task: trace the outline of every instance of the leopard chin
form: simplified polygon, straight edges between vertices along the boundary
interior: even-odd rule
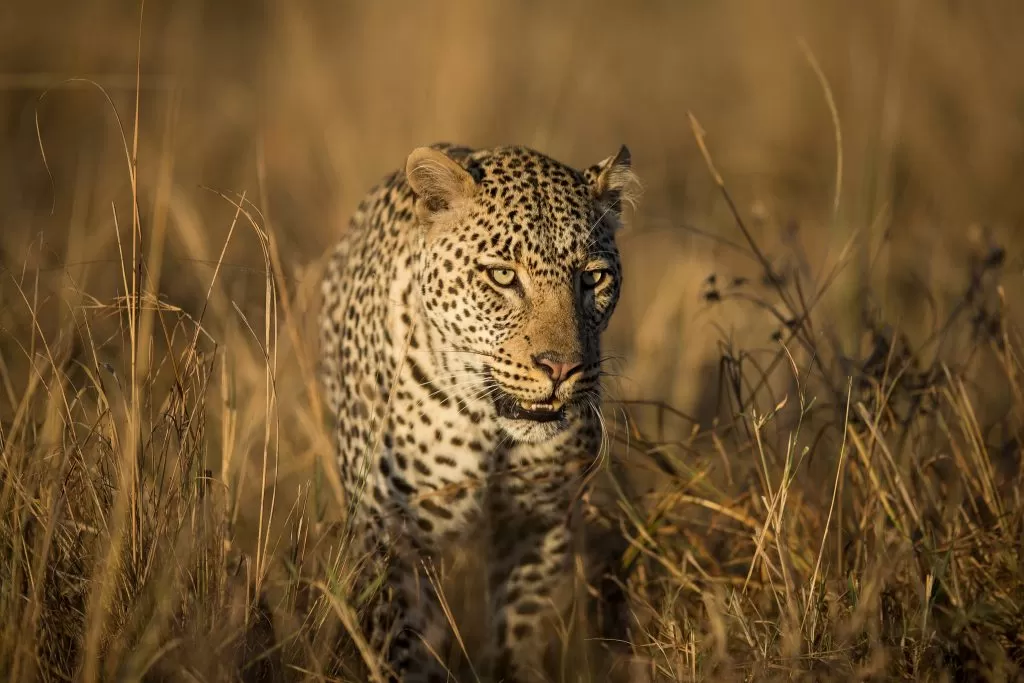
[[[492,399],[499,427],[513,440],[520,443],[542,443],[557,436],[569,428],[573,422],[575,411],[572,403],[567,403],[558,399],[552,399],[542,402],[528,402],[517,398],[506,392],[499,390],[494,392]]]
[[[562,417],[555,420],[541,422],[530,419],[510,419],[499,416],[495,419],[499,428],[512,442],[524,444],[542,444],[555,438],[568,430],[572,423],[569,419]]]
[[[518,400],[508,394],[502,393],[495,397],[494,402],[498,416],[507,420],[523,420],[541,423],[553,422],[565,419],[566,406],[563,402],[556,399],[546,402],[535,403]]]

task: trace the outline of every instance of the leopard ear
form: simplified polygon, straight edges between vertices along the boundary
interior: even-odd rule
[[[637,177],[631,169],[631,153],[623,144],[616,155],[608,158],[588,168],[585,173],[595,200],[620,217],[623,204],[635,205],[640,193],[640,185]]]
[[[475,180],[465,169],[441,150],[430,147],[419,147],[411,152],[406,163],[406,175],[409,183],[418,198],[416,205],[417,213],[422,220],[429,220],[433,214],[451,208],[458,200],[472,197],[478,189]]]

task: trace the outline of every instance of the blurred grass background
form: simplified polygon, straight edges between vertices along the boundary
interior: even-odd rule
[[[855,229],[888,241],[884,260],[849,277],[877,279],[885,311],[910,329],[935,323],[920,304],[923,291],[954,297],[957,257],[986,229],[1000,245],[1015,247],[1024,200],[1016,189],[1022,166],[1024,76],[1017,67],[1024,56],[1016,29],[1024,24],[1014,2],[721,3],[446,5],[435,7],[382,3],[208,3],[188,1],[147,5],[141,33],[139,192],[151,198],[166,173],[170,205],[168,257],[186,260],[181,277],[160,283],[177,302],[205,289],[206,272],[193,261],[215,261],[230,225],[231,206],[199,185],[246,194],[267,210],[289,270],[316,258],[339,233],[362,193],[422,141],[452,139],[476,146],[518,141],[580,166],[627,141],[646,185],[645,204],[624,244],[632,282],[613,339],[626,354],[639,337],[686,334],[689,365],[707,352],[708,331],[654,330],[665,324],[693,325],[693,289],[732,258],[728,249],[685,229],[692,225],[712,234],[737,235],[695,145],[685,114],[691,110],[709,132],[709,146],[740,207],[754,216],[765,239],[776,239],[786,225],[798,224],[813,261],[837,250]],[[44,266],[67,265],[94,278],[105,269],[75,264],[112,257],[109,203],[130,191],[124,156],[109,107],[93,87],[59,85],[67,77],[91,78],[107,89],[127,127],[131,128],[140,10],[135,2],[42,3],[10,3],[2,21],[4,142],[1,203],[5,207],[4,252],[20,263],[29,243],[45,235]],[[690,404],[698,398],[691,367],[676,367],[678,353],[648,355],[667,387],[639,386]],[[250,239],[229,244],[223,278],[244,283],[247,267],[260,268],[259,250]],[[837,150],[830,98],[834,103],[842,137],[841,196],[835,211]],[[663,315],[663,311],[690,305],[689,320]],[[852,345],[856,329],[837,321]],[[188,221],[196,243],[180,238]],[[71,234],[81,234],[85,248],[68,242]],[[826,93],[814,70],[816,62],[829,88]],[[52,182],[39,152],[43,142]]]
[[[641,509],[669,507],[668,487],[747,510],[764,529],[785,526],[775,504],[762,508],[754,489],[773,500],[772,471],[803,446],[822,456],[802,458],[792,543],[812,560],[786,592],[821,579],[813,561],[829,524],[840,530],[821,572],[838,585],[868,579],[873,567],[842,560],[878,552],[865,531],[877,514],[923,528],[924,512],[893,512],[886,488],[912,508],[900,490],[946,485],[910,475],[966,439],[978,462],[1016,465],[1021,411],[1011,331],[1019,320],[1024,210],[1024,6],[1010,0],[871,0],[860,2],[444,3],[182,0],[172,3],[95,0],[88,3],[16,0],[0,7],[0,321],[4,387],[4,512],[10,509],[6,563],[33,587],[49,563],[76,561],[83,585],[121,571],[94,560],[92,542],[66,525],[77,500],[67,482],[79,459],[99,518],[150,505],[153,525],[95,526],[142,549],[147,532],[181,550],[159,522],[171,505],[181,527],[194,530],[207,472],[225,498],[210,528],[227,528],[244,550],[190,544],[185,556],[222,569],[233,551],[252,562],[236,605],[224,570],[206,623],[177,608],[135,607],[141,586],[186,584],[204,572],[185,570],[173,581],[139,570],[123,583],[121,618],[111,597],[64,606],[95,627],[95,641],[24,636],[26,628],[52,629],[41,592],[8,593],[17,626],[4,633],[4,662],[24,673],[54,653],[72,653],[39,677],[90,677],[89,656],[110,676],[163,663],[205,678],[224,661],[184,664],[174,620],[204,635],[215,627],[250,632],[220,614],[233,605],[247,615],[280,553],[295,555],[282,571],[301,574],[296,547],[314,546],[331,488],[329,471],[313,476],[311,464],[325,449],[306,345],[316,261],[339,235],[362,194],[418,145],[444,140],[479,146],[520,142],[582,167],[628,144],[646,192],[621,243],[627,284],[606,345],[619,356],[612,396],[632,403],[645,448],[687,462],[688,472],[636,478],[663,497]],[[860,524],[826,515],[846,425],[842,406],[801,426],[798,396],[834,403],[880,347],[894,358],[899,339],[935,374],[925,384],[969,429],[937,446],[906,417],[893,434],[893,477],[870,485],[873,459],[847,502]],[[671,681],[750,671],[767,678],[823,658],[800,622],[806,662],[743,625],[740,608],[711,579],[735,573],[721,557],[732,541],[705,553],[723,564],[697,578],[703,607],[683,619],[666,597],[649,598],[665,629],[657,674]],[[142,453],[160,442],[166,462],[149,495],[135,464],[133,492],[119,509],[116,484],[100,496],[91,476],[125,477],[127,444]],[[691,112],[705,132],[708,151],[764,261],[757,260],[714,180],[687,117]],[[969,648],[999,676],[1012,677],[1023,645],[1011,641],[998,657],[976,643]],[[777,334],[789,327],[803,332],[793,360],[763,374],[756,365],[779,354]],[[800,282],[809,300],[824,288],[812,330],[780,289]],[[766,446],[753,437],[751,406],[767,412],[789,400]],[[881,648],[879,672],[916,678],[925,670]],[[870,669],[874,649],[836,654],[844,676]],[[342,583],[338,549],[312,571],[317,581]],[[297,581],[282,580],[286,596],[258,614],[302,604]],[[1018,564],[1020,535],[1007,523],[997,540]],[[942,631],[947,641],[989,617],[961,616]],[[143,665],[121,657],[146,635],[154,640]],[[697,555],[690,537],[669,564],[682,572]],[[940,518],[967,499],[944,490],[945,501],[928,500]],[[925,620],[912,635],[924,653],[936,639]],[[744,440],[715,433],[745,414]],[[950,645],[927,674],[951,676]],[[745,545],[732,551],[744,574],[755,561]],[[990,502],[1009,494],[970,478]],[[736,411],[730,381],[752,402]],[[885,442],[880,432],[861,425],[864,442]],[[666,422],[659,401],[688,416]],[[99,464],[108,456],[124,461],[107,473]],[[28,518],[50,532],[27,534]],[[732,378],[741,350],[750,361]],[[324,652],[317,635],[305,652]]]

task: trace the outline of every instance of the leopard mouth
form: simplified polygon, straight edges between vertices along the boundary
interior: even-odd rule
[[[556,400],[545,402],[530,402],[522,401],[502,391],[494,397],[494,405],[500,417],[511,420],[524,420],[536,422],[552,422],[564,419],[566,406],[563,402]]]

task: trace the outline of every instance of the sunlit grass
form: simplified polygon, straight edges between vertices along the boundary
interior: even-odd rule
[[[590,525],[616,547],[611,578],[627,587],[628,643],[595,641],[601,582],[581,556],[575,608],[553,627],[556,680],[604,681],[608,668],[625,680],[1018,680],[1024,673],[1024,513],[1019,430],[1024,413],[1019,315],[1020,258],[1003,224],[963,227],[962,215],[1017,215],[1007,187],[1015,167],[996,152],[1018,143],[1005,98],[1020,97],[1008,74],[994,68],[978,79],[967,46],[1002,45],[983,30],[986,14],[899,13],[896,34],[911,51],[894,53],[879,96],[862,61],[840,85],[846,47],[829,50],[830,13],[807,10],[808,25],[823,27],[780,62],[766,63],[767,47],[781,43],[752,19],[729,25],[758,44],[736,54],[733,79],[711,84],[714,60],[694,61],[690,78],[656,69],[607,82],[592,46],[570,80],[546,61],[537,88],[564,95],[559,106],[540,107],[521,83],[511,110],[483,64],[482,20],[504,17],[500,9],[450,10],[429,31],[410,13],[411,36],[451,48],[429,65],[404,58],[418,89],[403,91],[403,113],[384,120],[393,65],[348,76],[354,103],[327,87],[340,77],[311,18],[279,6],[275,34],[288,58],[268,63],[279,98],[266,98],[258,135],[229,157],[244,173],[205,171],[221,140],[253,133],[239,121],[249,111],[233,90],[181,113],[189,84],[157,70],[115,74],[102,68],[0,74],[0,90],[33,92],[21,116],[30,133],[15,156],[42,189],[27,200],[7,175],[1,196],[22,199],[0,241],[0,670],[9,680],[379,680],[385,672],[360,630],[366,596],[352,593],[365,559],[353,552],[315,373],[317,263],[303,268],[295,244],[329,245],[341,228],[325,218],[356,200],[410,136],[449,126],[495,142],[527,142],[586,162],[598,139],[627,132],[647,192],[624,239],[627,290],[610,337],[617,342],[604,412],[612,454],[589,501]],[[446,576],[429,575],[457,635],[448,654],[455,681],[484,675],[482,593],[473,550],[446,559]],[[650,57],[661,22],[639,16],[635,29],[618,20],[609,49],[630,70],[625,49]],[[533,48],[565,59],[575,20],[557,24],[556,8]],[[331,178],[330,206],[315,206],[310,158]],[[805,69],[807,97],[784,99],[785,85],[789,70]],[[751,111],[707,104],[732,87]],[[367,27],[398,20],[376,6],[358,14]],[[168,36],[189,35],[199,20],[183,10]],[[689,122],[674,93],[691,82]],[[137,65],[138,15],[131,15],[129,48]],[[867,91],[881,124],[855,106]],[[84,128],[100,152],[77,153]],[[876,7],[859,18],[868,26],[889,16]],[[682,60],[663,39],[657,59]],[[91,127],[61,126],[85,110]],[[810,158],[812,181],[792,169]],[[687,40],[713,55],[725,47]],[[462,30],[458,45],[436,35]],[[877,54],[866,38],[856,55]],[[930,105],[932,83],[944,107]],[[95,75],[68,85],[65,75]],[[642,100],[644,87],[665,99]]]

